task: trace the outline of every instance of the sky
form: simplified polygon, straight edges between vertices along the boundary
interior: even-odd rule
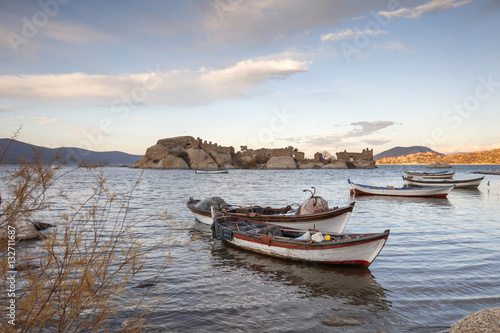
[[[225,146],[256,148],[296,147],[310,158],[316,152],[359,151],[369,147],[376,154],[396,146],[426,146],[442,153],[465,152],[500,148],[500,39],[500,0],[370,0],[265,0],[107,1],[45,0],[33,1],[0,1],[0,138],[8,138],[21,127],[18,140],[45,147],[76,147],[98,151],[120,151],[141,155],[161,138],[188,135]]]

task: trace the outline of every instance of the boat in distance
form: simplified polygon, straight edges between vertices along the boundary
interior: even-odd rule
[[[240,217],[224,215],[214,216],[214,221],[211,227],[214,237],[221,240],[228,245],[249,251],[273,257],[297,261],[302,261],[334,265],[354,265],[368,267],[378,255],[384,246],[389,236],[389,229],[382,233],[356,234],[339,234],[331,233],[323,234],[314,230],[300,230],[269,224],[263,224],[256,221],[244,219]]]
[[[197,174],[219,174],[228,173],[229,169],[230,168],[225,168],[221,169],[196,169],[195,172]]]
[[[353,210],[355,202],[343,207],[336,207],[330,208],[327,206],[321,211],[313,213],[308,213],[301,209],[307,202],[314,203],[315,199],[321,197],[314,197],[307,200],[295,210],[290,207],[294,204],[279,208],[252,206],[244,207],[229,205],[224,203],[218,208],[219,204],[206,204],[206,202],[214,198],[209,198],[202,201],[190,198],[186,205],[198,221],[211,226],[213,221],[210,210],[211,206],[221,211],[226,215],[236,217],[247,218],[262,223],[270,223],[286,227],[306,230],[312,228],[323,232],[342,233],[345,228]]]
[[[350,189],[350,193],[356,195],[369,195],[392,196],[417,197],[424,197],[445,198],[449,193],[455,186],[454,184],[446,186],[420,187],[395,187],[391,186],[383,187],[367,185],[357,184],[352,182],[348,179]]]
[[[444,186],[455,185],[456,188],[477,188],[480,184],[484,177],[477,178],[465,180],[450,180],[446,179],[436,180],[432,180],[416,178],[409,178],[402,176],[406,186],[421,186],[425,187],[432,186]]]
[[[405,174],[406,172],[408,178],[420,177],[426,179],[452,179],[455,173],[456,172],[451,172],[447,170],[448,171],[435,172],[415,171],[405,171]]]

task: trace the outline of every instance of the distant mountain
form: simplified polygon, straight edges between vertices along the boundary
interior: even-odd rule
[[[440,153],[439,153],[429,148],[422,146],[400,147],[398,146],[385,151],[374,156],[375,161],[379,160],[383,158],[394,157],[404,156],[412,154],[421,153],[426,153],[428,152],[442,156],[445,155]]]
[[[15,140],[11,145],[4,156],[3,163],[19,163],[20,158],[23,158],[28,161],[31,161],[35,152],[41,151],[41,159],[43,163],[48,163],[54,159],[57,152],[62,159],[69,159],[71,163],[78,163],[82,161],[89,163],[106,163],[112,166],[118,166],[123,164],[129,166],[142,157],[141,155],[133,155],[117,151],[103,152],[98,152],[77,148],[66,147],[58,148],[48,148],[32,145]],[[0,147],[4,150],[10,140],[11,139],[0,139]],[[2,155],[2,151],[0,151],[0,156]]]

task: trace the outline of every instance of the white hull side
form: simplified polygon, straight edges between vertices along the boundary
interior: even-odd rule
[[[211,216],[207,216],[199,214],[193,212],[194,215],[196,220],[199,222],[209,225],[212,225],[213,221]]]
[[[271,222],[273,224],[285,227],[298,229],[303,230],[314,229],[320,231],[324,233],[342,233],[344,230],[351,215],[351,212],[347,212],[347,213],[334,217],[327,219],[314,221],[302,222]]]
[[[458,188],[465,187],[469,187],[474,188],[479,186],[482,180],[483,179],[479,180],[476,180],[468,182],[456,183],[449,182],[445,183],[431,183],[433,184],[428,183],[424,183],[413,180],[405,180],[405,185],[419,186],[423,187],[434,186],[445,186],[456,185],[454,186]]]
[[[302,230],[315,229],[325,233],[342,233],[344,230],[351,215],[351,212],[347,212],[347,213],[334,217],[327,219],[314,221],[302,222],[271,222],[273,224],[290,228],[293,228]],[[209,225],[213,223],[212,217],[201,215],[202,214],[193,213],[195,217],[199,222]]]
[[[452,179],[454,175],[455,174],[446,175],[448,174],[438,175],[420,175],[408,174],[407,177],[409,178],[413,178],[418,177],[426,179]]]
[[[366,194],[374,195],[395,196],[417,197],[428,196],[444,196],[448,194],[452,189],[449,184],[447,187],[442,186],[425,189],[396,189],[376,188],[376,189],[360,186],[356,186],[355,184],[351,184],[351,189],[362,192]]]
[[[238,247],[248,250],[265,254],[272,256],[295,260],[300,260],[324,263],[347,263],[360,262],[371,263],[382,249],[387,239],[380,239],[364,243],[327,249],[301,249],[287,248],[275,246],[270,246],[234,237],[231,241],[227,240],[226,241]]]

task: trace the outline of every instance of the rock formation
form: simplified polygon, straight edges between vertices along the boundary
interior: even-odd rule
[[[371,168],[376,167],[373,157],[373,150],[365,149],[360,153],[348,152],[337,152],[337,159],[324,159],[321,153],[316,153],[314,159],[306,159],[304,153],[291,146],[284,148],[271,148],[249,149],[245,146],[241,146],[241,151],[235,153],[234,147],[225,147],[190,136],[179,136],[170,138],[160,139],[154,146],[148,147],[145,154],[130,167],[135,168],[164,169],[209,169],[232,168],[255,169],[317,169],[321,168],[332,169],[344,169],[348,167],[359,168]]]
[[[181,136],[157,140],[156,145],[147,149],[145,155],[131,166],[133,168],[170,169],[217,169],[221,167],[228,167],[232,166],[232,156],[235,150],[231,147],[222,147],[216,144],[208,143],[199,138],[197,139],[191,136]]]
[[[337,160],[323,166],[322,168],[325,169],[348,169],[346,162],[342,161],[337,161]]]
[[[195,149],[191,148],[186,150],[189,157],[190,163],[190,167],[193,169],[216,169],[219,167],[217,163],[208,153],[201,149]]]
[[[296,162],[294,158],[290,156],[275,156],[270,158],[268,162],[266,164],[266,168],[269,169],[297,169],[297,167]]]

